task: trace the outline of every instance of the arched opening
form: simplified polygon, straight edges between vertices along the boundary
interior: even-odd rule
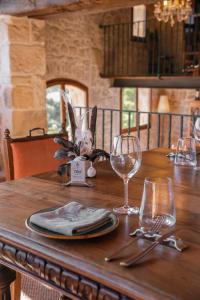
[[[71,104],[75,107],[88,107],[89,103],[88,98],[88,88],[84,85],[79,82],[69,79],[60,78],[48,81],[47,82],[46,97],[47,117],[47,121],[48,131],[53,133],[58,132],[63,128],[67,128],[68,123],[68,119],[67,117],[65,104],[63,100],[61,95],[61,91],[69,90],[72,102]]]

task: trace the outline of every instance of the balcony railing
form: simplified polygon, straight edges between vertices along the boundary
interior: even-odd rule
[[[114,77],[161,76],[185,76],[192,75],[199,76],[200,50],[200,21],[199,16],[191,18],[189,24],[177,23],[172,27],[169,23],[159,22],[154,19],[132,23],[105,25],[101,26],[104,36],[104,67],[101,75],[104,77]]]
[[[195,115],[184,114],[168,113],[148,112],[136,111],[123,111],[116,109],[98,108],[97,122],[96,135],[95,145],[99,148],[105,149],[106,151],[110,151],[112,146],[113,136],[121,134],[122,130],[122,116],[124,113],[127,117],[127,125],[126,132],[130,134],[136,135],[140,139],[142,150],[147,150],[159,147],[166,147],[170,148],[174,144],[176,144],[179,137],[184,137],[192,135],[193,129],[194,124],[196,117]],[[76,114],[81,115],[86,112],[89,108],[81,107],[75,107]],[[131,120],[135,120],[136,127],[131,128]],[[91,108],[89,110],[91,113]]]

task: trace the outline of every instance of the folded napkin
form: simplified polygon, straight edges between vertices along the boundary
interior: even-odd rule
[[[65,235],[78,235],[88,233],[97,229],[111,222],[112,218],[111,212],[105,209],[100,209],[92,207],[86,207],[81,204],[77,202],[72,202],[64,206],[56,209],[52,211],[37,213],[31,216],[30,219],[31,223],[41,227],[52,231],[58,233]]]

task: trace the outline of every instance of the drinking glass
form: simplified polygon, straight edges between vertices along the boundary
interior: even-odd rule
[[[198,117],[197,118],[195,122],[194,129],[193,131],[195,140],[200,143],[200,116]],[[200,166],[196,166],[195,168],[196,170],[200,170]]]
[[[186,138],[180,138],[178,139],[177,148],[176,152],[175,159],[174,163],[178,165],[191,166],[196,166],[197,163],[196,158],[196,150],[195,139],[190,137]]]
[[[129,179],[133,177],[139,169],[141,165],[141,161],[142,157],[139,140],[138,138],[133,136],[128,135],[126,136],[118,136],[114,137],[113,145],[112,150],[110,157],[111,166],[116,173],[123,179],[124,183],[124,205],[121,207],[113,208],[113,211],[118,214],[138,214],[140,208],[136,207],[129,206],[128,197],[128,187]]]
[[[174,200],[174,195],[173,190],[172,179],[168,177],[161,178],[145,178],[142,198],[140,210],[139,220],[139,224],[142,229],[146,232],[150,231],[150,229],[155,222],[158,222],[158,217],[160,221],[159,231],[165,228],[171,227],[175,225],[176,221],[176,214]]]
[[[198,117],[197,118],[195,122],[194,129],[194,136],[196,141],[200,142],[200,116]]]

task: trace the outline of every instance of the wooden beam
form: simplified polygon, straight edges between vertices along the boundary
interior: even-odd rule
[[[114,87],[122,87],[120,88],[127,87],[136,87],[157,88],[172,88],[177,89],[175,88],[181,89],[179,88],[190,89],[199,89],[200,87],[200,77],[159,77],[161,78],[155,77],[143,77],[139,78],[118,78],[114,79],[113,86]]]
[[[47,10],[52,11],[56,11],[62,8],[66,7],[71,4],[75,4],[80,2],[80,0],[18,0],[20,1],[12,0],[1,0],[0,3],[0,14],[19,15],[25,15],[29,16],[32,12],[33,14],[38,12],[38,14],[43,13]]]
[[[128,7],[132,7],[133,5],[146,4],[146,5],[150,4],[155,3],[155,0],[90,0],[86,1],[84,0],[80,0],[80,2],[76,4],[73,4],[68,7],[68,10],[72,11],[83,10],[81,11],[94,12],[101,12],[103,11],[114,10]]]
[[[18,0],[20,1],[12,0],[0,0],[0,14],[4,14],[35,17],[40,16],[44,16],[52,14],[56,14],[66,12],[80,11],[79,10],[87,12],[98,12],[118,9],[140,4],[150,4],[154,3],[154,0]]]

